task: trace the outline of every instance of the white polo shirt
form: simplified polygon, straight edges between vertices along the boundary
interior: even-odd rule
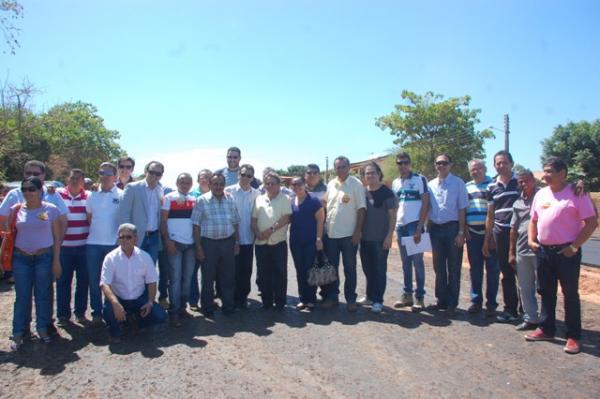
[[[151,257],[147,252],[135,247],[131,257],[127,257],[120,246],[107,254],[104,260],[101,273],[100,286],[106,285],[110,286],[115,295],[119,298],[125,300],[131,300],[139,298],[144,292],[147,284],[156,283],[159,279]]]
[[[348,176],[344,182],[340,182],[337,178],[329,182],[327,186],[327,191],[324,197],[327,213],[325,225],[325,230],[330,238],[340,238],[352,236],[356,227],[357,217],[357,211],[362,208],[366,208],[366,198],[364,188],[360,181],[355,176]]]
[[[118,222],[118,211],[121,199],[122,199],[123,191],[115,186],[108,192],[99,191],[91,193],[86,202],[86,212],[92,216],[87,240],[87,244],[92,245],[115,245],[117,240]]]

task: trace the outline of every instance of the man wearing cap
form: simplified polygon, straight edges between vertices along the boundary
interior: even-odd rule
[[[115,184],[117,169],[113,163],[105,162],[100,165],[98,173],[100,182],[99,190],[91,193],[86,203],[87,219],[90,225],[89,234],[87,239],[86,254],[90,293],[90,304],[92,311],[92,327],[100,327],[102,323],[102,295],[100,285],[100,279],[103,260],[107,254],[116,248],[116,240],[118,228],[118,212],[123,193]]]

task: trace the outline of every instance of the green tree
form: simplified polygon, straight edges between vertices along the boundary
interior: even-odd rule
[[[450,153],[455,165],[452,172],[464,178],[469,178],[467,163],[472,158],[484,158],[485,154],[483,144],[485,139],[494,137],[492,131],[487,129],[479,131],[474,127],[480,122],[478,118],[480,110],[470,108],[470,97],[466,96],[446,99],[441,95],[430,92],[420,95],[404,90],[401,96],[405,103],[395,105],[395,110],[389,114],[376,119],[376,125],[383,130],[389,130],[390,134],[396,137],[394,143],[410,154],[414,169],[430,178],[435,175],[434,163],[436,155],[442,152]]]
[[[579,179],[584,180],[586,185],[590,191],[600,191],[600,118],[592,122],[585,121],[575,122],[571,122],[565,125],[559,125],[554,130],[552,136],[542,141],[543,148],[542,155],[542,163],[548,156],[557,156],[564,160],[569,167],[569,179],[572,181]]]
[[[103,119],[98,115],[96,107],[91,104],[82,102],[60,104],[53,107],[47,112],[41,115],[39,126],[49,143],[52,154],[56,155],[50,165],[57,178],[63,178],[67,176],[70,168],[82,168],[87,175],[94,176],[100,163],[117,158],[125,153],[115,141],[121,136],[117,130],[110,130],[105,127]]]

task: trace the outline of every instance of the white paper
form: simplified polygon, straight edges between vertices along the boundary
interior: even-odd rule
[[[417,245],[414,241],[414,237],[412,236],[402,237],[401,241],[403,246],[405,246],[406,251],[408,256],[432,250],[430,238],[430,234],[426,232],[421,235],[421,240]]]

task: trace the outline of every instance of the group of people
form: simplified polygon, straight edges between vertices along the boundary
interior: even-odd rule
[[[344,279],[343,290],[348,312],[356,312],[359,306],[370,306],[373,313],[382,313],[386,286],[387,262],[395,231],[402,262],[404,289],[396,308],[409,307],[417,313],[425,308],[425,270],[422,250],[409,252],[407,244],[425,244],[430,240],[435,274],[435,303],[429,306],[453,317],[459,304],[463,248],[466,243],[470,267],[471,289],[469,313],[483,312],[483,272],[486,276],[485,313],[501,322],[516,322],[524,314],[517,330],[534,330],[525,337],[533,342],[554,337],[557,283],[564,289],[567,332],[566,352],[576,353],[580,351],[581,319],[578,287],[581,247],[597,226],[596,213],[589,196],[566,182],[567,164],[555,157],[544,162],[545,188],[539,189],[530,170],[514,174],[511,154],[503,150],[493,156],[497,177],[489,179],[483,160],[469,161],[469,172],[473,180],[467,183],[451,173],[452,159],[447,153],[435,157],[436,177],[430,181],[412,170],[410,154],[402,152],[395,157],[399,176],[387,187],[380,166],[372,161],[363,168],[362,180],[350,174],[350,161],[342,155],[334,160],[335,177],[325,185],[316,164],[307,165],[304,175],[293,177],[288,189],[270,167],[264,171],[261,185],[251,164],[241,164],[241,149],[232,146],[227,152],[227,167],[213,172],[205,168],[198,173],[195,190],[190,173],[179,173],[173,191],[160,184],[165,166],[154,160],[144,167],[144,179],[133,181],[134,161],[130,156],[99,165],[97,191],[84,190],[86,176],[80,168],[71,170],[65,187],[54,191],[44,187],[45,165],[37,160],[25,163],[22,186],[9,192],[0,205],[0,223],[4,230],[17,230],[12,269],[16,294],[13,317],[12,348],[18,349],[30,333],[33,296],[35,300],[37,333],[43,342],[50,342],[54,330],[54,278],[56,282],[56,315],[60,326],[70,324],[73,312],[77,321],[99,327],[106,323],[111,341],[119,342],[125,320],[148,326],[168,320],[172,327],[181,327],[182,319],[192,317],[188,309],[212,318],[219,307],[224,316],[247,308],[255,256],[257,268],[256,280],[263,308],[281,310],[286,306],[288,242],[296,271],[299,299],[297,310],[328,309],[338,306],[341,277],[322,287],[311,286],[306,280],[320,250],[337,272],[342,262]],[[357,252],[366,278],[366,296],[357,298]],[[497,295],[501,274],[504,310],[497,315]],[[85,319],[89,297],[92,320]],[[72,309],[72,278],[76,279]],[[541,309],[535,292],[541,293]]]

